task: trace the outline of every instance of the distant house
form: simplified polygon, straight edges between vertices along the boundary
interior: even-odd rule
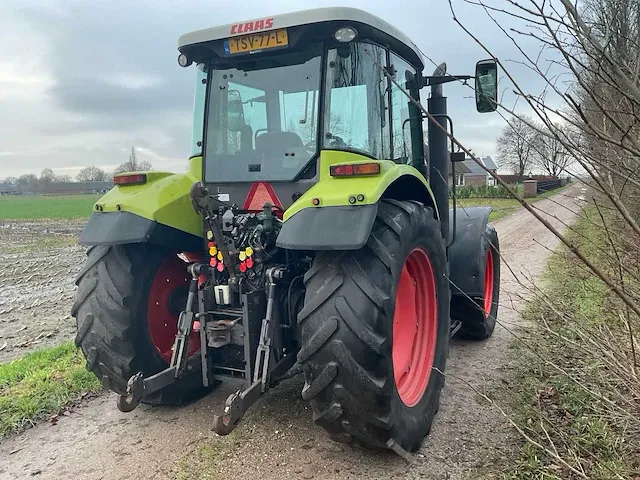
[[[8,183],[0,183],[0,195],[14,195],[20,193],[17,185],[15,185]]]
[[[456,186],[479,185],[488,185],[493,186],[495,183],[495,179],[484,170],[471,158],[467,158],[464,162],[456,163],[456,175],[454,180],[450,175],[450,180],[451,182],[455,181]],[[490,156],[483,157],[478,157],[485,167],[495,173],[498,167]]]
[[[114,185],[112,181],[98,181],[94,182],[55,182],[50,184],[42,194],[55,194],[59,195],[64,194],[99,194],[108,192]]]
[[[472,171],[468,167],[464,162],[456,162],[455,165],[455,180],[453,177],[454,173],[452,168],[449,174],[449,180],[450,186],[455,181],[455,186],[460,186],[464,185],[464,176]]]

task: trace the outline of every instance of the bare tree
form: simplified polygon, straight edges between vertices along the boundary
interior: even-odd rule
[[[306,122],[301,124],[294,119],[290,119],[285,127],[287,131],[296,133],[301,139],[304,145],[306,145],[314,141],[317,134],[317,126],[315,122]],[[345,142],[349,143],[350,139],[345,138],[346,131],[344,127],[344,122],[342,117],[338,114],[332,113],[330,116],[330,120],[327,129],[332,135],[341,137]]]
[[[557,177],[566,171],[574,162],[574,158],[566,147],[564,143],[554,135],[544,131],[536,131],[534,159],[533,163],[549,175]],[[555,125],[557,131],[562,131],[561,125]],[[566,131],[566,135],[571,135],[570,131]]]
[[[26,174],[20,176],[17,180],[17,184],[19,185],[21,190],[27,192],[36,192],[38,189],[38,179],[36,175],[32,174]]]
[[[38,187],[40,191],[47,191],[56,180],[56,176],[52,169],[48,168],[42,169],[42,171],[38,180]]]
[[[83,169],[79,172],[77,176],[77,180],[81,182],[91,182],[104,181],[108,180],[108,176],[106,172],[98,167],[94,166],[88,166]]]
[[[582,313],[566,307],[573,302],[551,296],[545,299],[554,313],[553,324],[543,318],[541,327],[545,335],[552,334],[568,348],[580,350],[580,359],[566,357],[569,372],[560,365],[544,363],[582,392],[593,417],[606,424],[607,432],[629,448],[628,457],[638,458],[640,454],[640,342],[640,86],[640,3],[636,0],[515,0],[503,1],[481,0],[458,0],[488,16],[516,50],[515,64],[525,67],[526,77],[522,78],[502,60],[496,59],[502,70],[506,92],[514,92],[515,98],[505,95],[499,104],[499,111],[507,117],[514,116],[524,102],[534,114],[533,126],[538,138],[534,151],[536,155],[548,150],[563,153],[545,155],[561,165],[566,153],[575,162],[581,173],[577,180],[585,183],[592,198],[591,215],[582,214],[598,234],[599,244],[590,233],[582,233],[578,243],[574,241],[521,198],[521,204],[563,243],[577,272],[586,271],[590,281],[596,281],[606,292],[602,307],[606,322],[595,324]],[[561,478],[633,478],[637,470],[626,476],[612,471],[609,461],[601,452],[587,448],[577,437],[559,437],[550,417],[541,417],[542,431],[526,426],[519,430],[535,449],[539,449],[561,469]],[[453,0],[449,0],[454,19],[491,57],[496,58],[482,38],[456,16]],[[584,366],[595,365],[604,372],[594,385]],[[526,85],[532,85],[532,75],[544,85],[542,91],[533,91]],[[539,46],[537,53],[530,48],[535,40]],[[540,134],[550,141],[540,146]],[[533,352],[537,345],[526,344]]]
[[[138,161],[135,149],[135,147],[132,147],[129,157],[128,161],[122,164],[115,169],[114,174],[124,173],[124,172],[147,171],[153,168],[151,163],[147,161]]]
[[[533,120],[529,117],[525,115],[513,116],[506,127],[505,126],[500,136],[497,140],[498,160],[501,167],[505,167],[511,170],[515,174],[522,176],[533,166],[534,162],[536,143],[539,139],[536,130],[533,126]]]

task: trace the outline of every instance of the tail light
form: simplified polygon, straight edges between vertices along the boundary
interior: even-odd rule
[[[120,174],[113,177],[113,181],[115,185],[123,186],[124,185],[132,185],[143,184],[147,182],[147,174]]]
[[[380,163],[370,162],[372,163],[361,163],[341,165],[334,165],[330,167],[330,175],[334,177],[361,176],[362,175],[375,175],[380,174],[381,169],[380,167]]]

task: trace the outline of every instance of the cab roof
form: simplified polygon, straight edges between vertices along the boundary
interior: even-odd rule
[[[346,26],[350,25],[358,30],[358,25],[363,25],[377,30],[386,36],[400,42],[405,49],[409,49],[415,57],[409,60],[421,71],[424,67],[421,52],[415,44],[402,32],[387,22],[367,12],[358,9],[346,7],[327,7],[300,11],[228,24],[194,31],[180,36],[178,42],[178,49],[182,52],[192,46],[208,42],[223,40],[231,37],[243,35],[249,33],[273,30],[327,22],[342,23]]]

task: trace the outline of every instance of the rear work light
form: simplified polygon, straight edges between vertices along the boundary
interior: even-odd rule
[[[132,185],[143,184],[147,182],[147,178],[146,174],[122,174],[114,176],[113,181],[115,185],[121,185],[119,186],[128,185]]]
[[[334,165],[330,167],[330,175],[334,177],[359,176],[362,175],[377,175],[381,172],[380,163],[375,163],[360,163],[344,165]]]

